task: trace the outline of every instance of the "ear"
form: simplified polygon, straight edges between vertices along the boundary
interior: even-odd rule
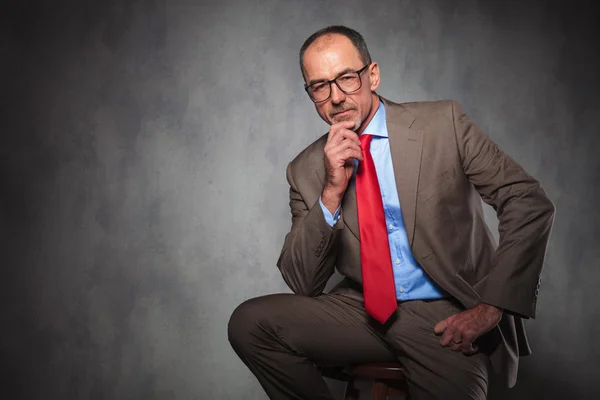
[[[376,62],[372,62],[372,63],[367,70],[370,86],[371,91],[375,91],[379,86],[380,82],[380,72],[378,64]]]

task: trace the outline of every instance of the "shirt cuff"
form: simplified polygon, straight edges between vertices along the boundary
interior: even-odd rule
[[[332,227],[339,220],[340,214],[341,204],[340,207],[339,205],[333,216],[331,213],[324,205],[322,201],[321,197],[319,197],[319,203],[321,207],[326,220],[328,224]]]

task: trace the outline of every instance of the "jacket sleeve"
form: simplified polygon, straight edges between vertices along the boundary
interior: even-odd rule
[[[341,217],[332,228],[327,222],[318,199],[309,208],[296,186],[293,176],[293,164],[289,163],[286,173],[290,187],[289,192],[290,199],[289,203],[292,216],[292,226],[290,232],[286,235],[283,247],[277,265],[281,272],[284,280],[294,293],[309,296],[319,296],[323,291],[327,282],[334,272],[337,252],[337,244],[339,235],[344,225]]]
[[[554,216],[555,208],[538,181],[525,172],[523,168],[498,148],[466,114],[458,102],[452,102],[452,111],[457,145],[465,173],[485,202],[494,208],[498,218],[499,242],[491,270],[479,292],[482,302],[493,305],[519,316],[534,318],[541,273]]]

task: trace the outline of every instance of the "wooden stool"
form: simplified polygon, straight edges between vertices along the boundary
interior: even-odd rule
[[[355,380],[362,379],[367,379],[373,381],[372,390],[372,400],[387,400],[389,396],[404,396],[405,399],[409,399],[407,382],[404,374],[402,365],[398,363],[373,363],[369,364],[363,364],[357,365],[344,369],[344,373],[349,377],[346,388],[345,400],[359,400],[359,392],[355,386]]]

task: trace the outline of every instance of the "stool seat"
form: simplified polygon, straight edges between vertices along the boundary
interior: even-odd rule
[[[404,370],[402,364],[398,363],[368,363],[351,366],[346,368],[343,370],[347,375],[362,378],[377,379],[398,380],[400,381],[405,380]]]
[[[346,367],[343,372],[349,377],[346,388],[345,400],[359,400],[359,392],[355,386],[355,380],[362,379],[372,380],[372,400],[386,400],[391,396],[404,396],[405,399],[409,399],[408,387],[403,367],[400,363],[366,363]]]

